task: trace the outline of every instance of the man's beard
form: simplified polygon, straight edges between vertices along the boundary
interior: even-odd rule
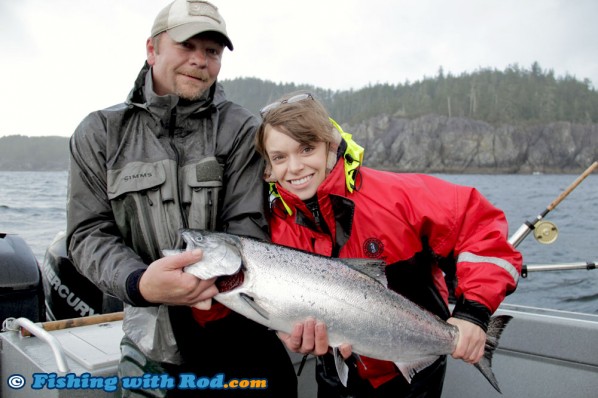
[[[207,73],[200,71],[186,71],[181,74],[183,74],[197,79],[208,86],[204,88],[195,88],[192,84],[175,85],[175,94],[181,98],[191,101],[195,101],[201,99],[211,86],[209,77]]]
[[[205,93],[209,90],[209,88],[205,90],[202,90],[194,94],[190,94],[176,89],[175,94],[180,98],[190,101],[195,101],[201,99]]]

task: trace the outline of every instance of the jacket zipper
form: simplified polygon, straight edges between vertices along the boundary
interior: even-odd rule
[[[142,225],[145,224],[144,220],[153,220],[149,210],[145,206],[141,206],[143,219],[139,220],[140,230],[140,234],[150,243],[149,252],[152,253],[152,258],[160,258],[161,254],[159,246],[155,236],[153,233],[148,232],[149,230],[147,227]],[[144,195],[150,207],[153,207],[153,202],[147,194]]]
[[[327,225],[326,221],[322,215],[317,198],[313,201],[304,201],[307,208],[313,216],[316,228],[317,229],[313,231],[318,234],[323,234],[329,238],[332,246],[331,257],[337,258],[339,254],[339,248],[336,241]],[[313,237],[312,240],[312,247],[315,247],[317,238]]]
[[[206,219],[207,230],[213,230],[215,226],[212,225],[212,207],[213,203],[212,194],[212,189],[208,189],[207,195],[208,197],[206,205],[206,211],[207,221]]]
[[[174,143],[174,138],[176,127],[177,118],[177,114],[176,107],[174,107],[171,112],[170,119],[169,118],[168,128],[170,143],[170,145],[174,152],[175,156],[175,161],[177,169],[176,173],[177,201],[183,224],[183,228],[188,228],[188,221],[185,214],[181,200],[182,196],[180,182],[179,177],[180,156],[179,152]]]

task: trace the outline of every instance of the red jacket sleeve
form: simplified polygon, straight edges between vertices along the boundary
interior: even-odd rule
[[[435,200],[443,203],[449,213],[444,211],[435,213],[449,218],[445,220],[434,220],[435,216],[431,214],[430,241],[432,248],[437,254],[446,255],[452,254],[456,259],[456,272],[457,282],[456,297],[481,304],[493,313],[507,295],[515,290],[522,265],[522,256],[508,241],[508,225],[504,213],[493,205],[474,188],[442,182],[437,182],[445,194]],[[435,228],[443,224],[446,228]]]

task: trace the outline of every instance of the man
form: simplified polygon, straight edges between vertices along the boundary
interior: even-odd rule
[[[213,280],[202,280],[183,272],[183,267],[201,260],[202,251],[161,258],[161,250],[179,246],[178,231],[183,227],[221,230],[236,234],[267,239],[267,224],[263,216],[262,163],[253,148],[253,138],[259,122],[249,111],[226,100],[217,79],[225,46],[233,50],[224,21],[215,6],[205,0],[175,0],[158,14],[146,44],[147,59],[125,103],[92,113],[78,126],[70,141],[71,162],[67,211],[67,245],[75,267],[103,290],[125,302],[124,337],[121,347],[120,376],[167,373],[175,378],[175,387],[138,391],[123,389],[123,396],[182,396],[177,374],[184,373],[210,378],[223,373],[225,379],[265,379],[268,386],[261,391],[250,391],[251,396],[296,396],[296,378],[286,351],[274,333],[210,301],[218,291]],[[230,393],[237,397],[243,396],[241,390],[214,390],[202,390],[202,397]],[[199,393],[187,382],[190,396]]]

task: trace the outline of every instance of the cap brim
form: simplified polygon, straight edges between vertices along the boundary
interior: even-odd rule
[[[233,45],[227,34],[220,29],[214,27],[214,24],[208,23],[194,22],[196,23],[189,23],[171,28],[168,32],[172,39],[178,42],[182,42],[198,34],[208,32],[214,32],[219,33],[222,37],[225,46],[227,46],[232,52],[233,48]]]

